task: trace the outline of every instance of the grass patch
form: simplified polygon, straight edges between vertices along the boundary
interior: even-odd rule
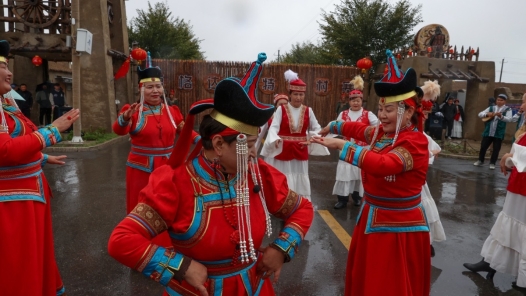
[[[87,131],[81,131],[81,135],[84,142],[82,143],[72,143],[70,142],[73,137],[73,131],[72,131],[65,135],[63,135],[63,142],[54,145],[54,147],[89,147],[104,143],[108,141],[118,137],[119,136],[113,133],[107,133],[104,129],[100,128],[99,129]]]
[[[442,152],[450,153],[455,154],[472,156],[474,155],[478,155],[479,151],[475,148],[473,147],[466,141],[455,142],[451,141],[446,141],[442,147]]]

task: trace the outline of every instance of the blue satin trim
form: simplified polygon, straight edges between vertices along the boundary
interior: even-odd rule
[[[171,258],[165,255],[166,248],[159,247],[154,254],[151,259],[141,273],[149,278],[153,272],[157,272],[160,276],[159,283],[163,285],[163,286],[167,286],[169,282],[173,277],[174,275],[170,268],[178,271],[185,256],[179,253],[175,253],[175,257]]]

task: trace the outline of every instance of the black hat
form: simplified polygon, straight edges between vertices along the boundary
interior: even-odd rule
[[[190,114],[196,114],[210,108],[214,109],[210,114],[212,118],[233,129],[242,133],[253,135],[257,135],[259,127],[266,123],[272,116],[274,112],[274,105],[260,103],[257,98],[258,81],[263,68],[262,64],[266,59],[266,53],[259,53],[257,61],[253,62],[243,78],[230,77],[220,81],[216,87],[213,100],[203,100],[195,103],[190,109]]]
[[[138,77],[138,82],[141,83],[156,81],[163,81],[162,71],[161,70],[158,66],[154,67],[152,65],[150,53],[149,51],[147,54],[146,64],[146,68],[142,70],[139,66],[137,71]]]
[[[417,76],[414,69],[410,68],[403,74],[398,67],[395,59],[391,51],[386,50],[387,58],[388,72],[380,81],[375,83],[374,86],[375,91],[378,96],[385,99],[385,103],[397,102],[405,100],[414,96],[421,92],[416,90],[420,87],[417,86]]]
[[[139,67],[137,72],[138,76],[138,79],[139,83],[149,82],[154,81],[162,81],[163,79],[162,73],[160,68],[156,66],[157,67],[150,67],[143,70],[142,71]]]
[[[10,47],[9,43],[5,40],[0,40],[0,62],[8,63],[7,62],[7,58],[9,54],[10,48]]]

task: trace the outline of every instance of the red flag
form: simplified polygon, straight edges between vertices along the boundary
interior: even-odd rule
[[[126,76],[129,70],[130,66],[130,57],[128,57],[116,73],[115,72],[114,79],[117,80]]]

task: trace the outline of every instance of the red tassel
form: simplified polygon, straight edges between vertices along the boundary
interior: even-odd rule
[[[126,76],[129,70],[130,66],[130,57],[128,57],[116,73],[115,72],[114,79],[117,80]]]

